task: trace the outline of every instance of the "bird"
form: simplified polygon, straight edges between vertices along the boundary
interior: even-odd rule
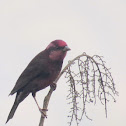
[[[38,105],[36,98],[36,92],[37,92],[49,86],[53,85],[53,83],[59,74],[62,68],[63,61],[67,53],[70,49],[64,40],[54,40],[42,51],[31,60],[31,61],[27,66],[19,77],[14,87],[10,93],[9,95],[12,95],[16,93],[16,97],[13,105],[8,116],[6,123],[11,119],[12,119],[19,104],[31,93],[37,105]]]

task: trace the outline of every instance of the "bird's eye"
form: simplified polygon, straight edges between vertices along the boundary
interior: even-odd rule
[[[56,50],[61,50],[65,47],[56,47]]]
[[[60,47],[56,47],[56,50],[60,50],[62,48]]]
[[[59,47],[56,47],[56,49],[59,49]]]

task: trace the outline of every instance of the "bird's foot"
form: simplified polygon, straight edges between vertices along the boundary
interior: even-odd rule
[[[47,118],[46,111],[48,111],[48,109],[43,109],[39,108],[39,110],[43,118]]]
[[[53,90],[56,90],[57,85],[54,81],[50,86]]]

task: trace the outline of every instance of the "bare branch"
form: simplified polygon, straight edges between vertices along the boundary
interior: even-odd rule
[[[83,53],[72,60],[68,62],[68,63],[64,69],[62,71],[57,78],[54,83],[56,84],[62,75],[65,73],[65,78],[67,79],[67,83],[69,83],[69,88],[67,97],[68,103],[70,107],[70,111],[68,117],[70,118],[69,125],[70,126],[71,126],[73,121],[75,120],[76,121],[76,125],[78,126],[80,121],[82,120],[83,115],[85,115],[88,119],[92,120],[88,117],[86,110],[87,105],[88,103],[92,103],[96,104],[96,101],[97,97],[98,97],[101,103],[105,106],[105,110],[106,116],[107,118],[107,104],[110,99],[113,99],[115,103],[115,95],[117,95],[117,91],[115,89],[115,84],[111,74],[109,70],[105,65],[105,61],[103,61],[103,57],[96,55],[92,56],[92,57],[88,55],[85,53]],[[43,106],[43,109],[47,109],[50,98],[53,91],[53,89],[51,88],[48,94],[45,98]],[[44,117],[41,117],[40,123],[39,126],[43,126],[44,122]]]
[[[54,90],[54,89],[55,88],[51,87],[47,95],[44,99],[43,106],[43,110],[46,110],[42,112],[44,112],[44,115],[46,115],[47,110],[50,98]],[[41,115],[41,117],[40,121],[39,126],[44,126],[44,124],[45,116]]]

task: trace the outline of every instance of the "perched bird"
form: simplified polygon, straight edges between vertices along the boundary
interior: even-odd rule
[[[55,40],[50,43],[45,50],[41,52],[36,56],[35,56],[22,73],[16,83],[10,94],[11,95],[15,94],[13,93],[17,93],[16,96],[15,101],[10,112],[8,117],[6,123],[12,118],[13,118],[15,112],[19,104],[31,93],[36,103],[37,103],[35,96],[36,92],[45,88],[50,85],[51,86],[59,74],[61,70],[63,61],[65,57],[68,50],[71,50],[63,40]]]

